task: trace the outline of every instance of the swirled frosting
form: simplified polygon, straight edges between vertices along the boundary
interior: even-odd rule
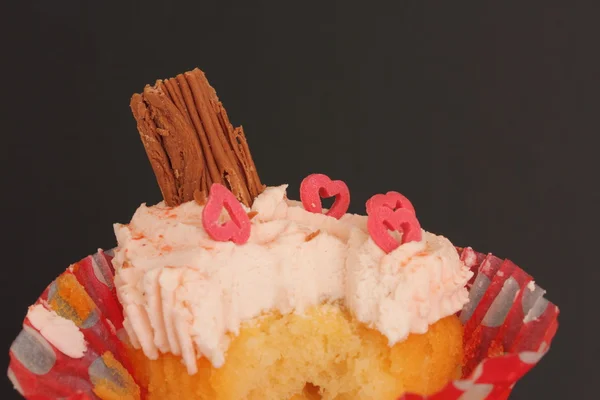
[[[371,239],[366,228],[367,216],[346,214],[339,220],[304,210],[301,204],[287,199],[285,186],[267,188],[247,211],[253,215],[250,240],[244,245],[212,240],[202,226],[202,206],[192,201],[172,208],[162,203],[151,207],[140,206],[128,225],[114,224],[119,245],[114,258],[117,292],[124,309],[126,330],[133,346],[142,349],[148,358],[155,359],[162,352],[181,356],[190,374],[196,373],[196,358],[207,357],[216,368],[223,365],[231,336],[237,334],[242,323],[271,311],[302,313],[308,307],[331,301],[341,301],[355,318],[385,335],[391,345],[403,340],[411,333],[425,333],[429,325],[460,310],[468,299],[466,284],[472,274],[461,261],[453,245],[445,238],[424,231],[421,242],[408,242],[386,255]]]

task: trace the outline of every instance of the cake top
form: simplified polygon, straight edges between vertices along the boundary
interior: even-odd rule
[[[142,204],[128,225],[114,225],[119,245],[114,258],[117,292],[124,308],[125,326],[134,346],[143,349],[148,358],[156,358],[159,351],[181,355],[190,373],[196,373],[196,357],[205,356],[217,367],[223,364],[231,334],[235,335],[243,323],[268,312],[302,312],[309,307],[325,302],[341,302],[355,318],[385,335],[391,345],[404,339],[411,333],[425,333],[431,323],[459,311],[468,299],[466,285],[472,274],[459,258],[456,249],[446,238],[419,230],[420,240],[407,242],[386,253],[369,234],[369,216],[344,214],[338,219],[324,214],[307,211],[300,202],[287,200],[286,185],[268,188],[258,196],[251,207],[241,206],[250,223],[249,236],[244,244],[215,240],[205,228],[203,218],[205,206],[193,201],[172,208],[163,203],[150,207]],[[219,223],[231,222],[228,212],[222,212]],[[403,234],[399,232],[395,237],[401,243]]]

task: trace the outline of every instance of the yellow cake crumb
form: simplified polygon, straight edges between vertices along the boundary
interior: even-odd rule
[[[426,334],[412,334],[404,341],[389,348],[387,339],[377,331],[364,326],[337,305],[324,304],[309,310],[302,315],[294,313],[285,315],[273,314],[262,317],[244,325],[229,347],[224,365],[216,370],[205,357],[198,360],[198,373],[190,377],[180,358],[169,354],[162,355],[156,360],[148,360],[140,350],[133,350],[132,358],[138,382],[147,388],[148,400],[235,400],[241,399],[256,400],[296,400],[395,399],[406,391],[422,394],[430,394],[439,390],[450,380],[458,377],[463,353],[462,344],[462,326],[456,316],[446,317],[432,325]]]

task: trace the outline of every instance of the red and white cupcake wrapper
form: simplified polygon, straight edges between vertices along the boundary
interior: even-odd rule
[[[73,400],[96,400],[99,384],[126,391],[135,386],[123,342],[127,340],[123,325],[122,309],[116,297],[111,252],[100,251],[73,265],[50,284],[36,303],[52,310],[62,317],[72,320],[83,334],[88,347],[82,358],[74,359],[64,354],[50,343],[26,318],[22,330],[10,348],[10,362],[8,374],[16,389],[28,400],[68,399]],[[507,399],[516,382],[532,368],[548,350],[557,328],[558,308],[543,297],[545,291],[533,282],[532,277],[510,261],[475,252],[470,248],[458,248],[462,259],[475,275],[469,283],[469,302],[459,314],[464,326],[465,365],[462,379],[453,381],[438,393],[428,396],[405,394],[400,400],[482,399],[491,400]]]

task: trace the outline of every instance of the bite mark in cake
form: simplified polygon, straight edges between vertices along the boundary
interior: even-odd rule
[[[461,262],[453,245],[445,238],[423,231],[423,240],[405,243],[387,255],[371,238],[366,228],[367,217],[347,213],[339,219],[309,211],[286,199],[286,185],[267,188],[246,211],[258,213],[251,221],[251,234],[245,245],[213,240],[205,230],[202,221],[202,207],[194,202],[185,203],[173,209],[162,204],[151,207],[141,205],[129,225],[115,225],[119,246],[114,259],[117,290],[125,311],[129,336],[136,340],[149,358],[157,358],[158,350],[182,355],[190,373],[195,373],[196,357],[206,356],[216,367],[224,363],[230,334],[237,334],[241,324],[270,311],[302,313],[307,308],[326,302],[341,301],[354,317],[384,334],[392,345],[404,339],[411,333],[425,333],[430,324],[461,309],[469,298],[465,286],[473,273]],[[307,242],[306,237],[316,231],[321,233]],[[126,262],[133,268],[121,269]]]

